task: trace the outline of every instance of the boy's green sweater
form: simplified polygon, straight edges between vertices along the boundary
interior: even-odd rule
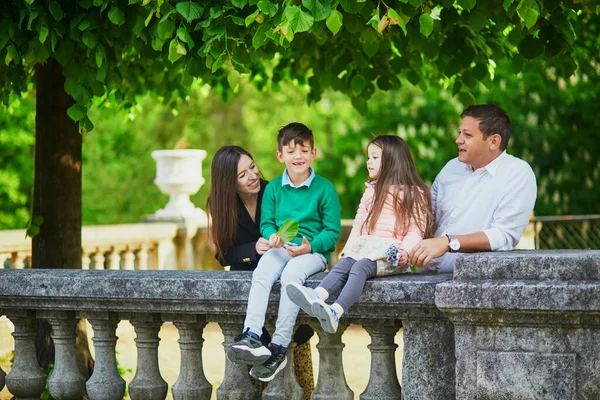
[[[297,237],[291,241],[301,245],[303,235],[309,241],[313,253],[322,253],[329,263],[329,253],[333,251],[341,233],[340,208],[339,198],[333,183],[315,173],[315,178],[308,187],[304,186],[296,188],[286,185],[282,186],[282,176],[273,179],[266,187],[263,197],[261,212],[261,233],[267,240],[273,234],[277,232],[280,226],[289,219],[299,222],[299,231]]]

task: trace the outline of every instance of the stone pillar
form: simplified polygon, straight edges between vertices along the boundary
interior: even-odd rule
[[[136,372],[134,378],[129,385],[129,393],[132,400],[161,400],[165,399],[168,389],[168,384],[162,377],[160,373],[158,359],[158,346],[160,340],[158,336],[162,322],[157,314],[140,314],[133,317],[130,321],[134,327],[136,333],[137,361]]]
[[[600,399],[600,251],[562,251],[518,251],[459,255],[455,261],[454,280],[437,285],[435,298],[436,306],[449,316],[455,327],[456,369],[456,398],[464,399]]]
[[[209,400],[212,392],[212,386],[205,377],[202,360],[203,334],[203,330],[207,323],[204,318],[196,315],[182,315],[171,318],[179,331],[180,337],[178,341],[181,353],[181,363],[179,376],[172,389],[173,396],[175,400]]]
[[[417,319],[418,313],[402,319],[404,346],[402,383],[403,399],[408,400],[420,400],[424,399],[439,400],[454,398],[455,394],[455,364],[454,341],[454,327],[447,318],[442,315],[436,310],[431,310],[429,318]],[[428,314],[424,311],[421,316],[425,317]]]
[[[223,380],[216,392],[217,400],[254,400],[258,399],[258,390],[252,385],[247,366],[233,363],[225,356],[225,371]],[[225,347],[229,344],[234,342],[234,337],[240,334],[243,328],[243,316],[233,316],[219,316],[219,322],[224,338],[223,346]]]
[[[317,383],[312,395],[312,400],[353,400],[354,393],[347,384],[344,373],[342,361],[342,351],[345,346],[342,342],[341,337],[348,325],[341,320],[336,334],[330,334],[323,331],[319,322],[313,319],[309,322],[319,337],[319,344],[316,346],[319,351],[319,371]]]
[[[55,362],[53,371],[48,381],[48,388],[52,397],[58,400],[76,400],[83,398],[85,391],[85,379],[79,371],[76,360],[76,350],[75,345],[76,339],[75,328],[77,324],[77,320],[74,313],[69,311],[38,311],[38,317],[47,319],[52,327],[53,332],[52,337],[54,342],[55,352]]]
[[[369,334],[371,338],[371,344],[367,346],[371,352],[371,357],[370,374],[368,384],[365,390],[360,397],[361,400],[391,400],[400,399],[402,394],[400,385],[398,381],[395,358],[395,353],[398,346],[394,341],[395,335],[399,328],[399,322],[392,320],[388,320],[378,321],[374,320],[362,325]]]
[[[7,313],[7,316],[14,325],[14,361],[11,370],[5,379],[8,390],[14,395],[17,400],[38,400],[46,385],[46,376],[39,366],[37,361],[36,352],[36,332],[37,326],[35,320],[35,311],[13,310]]]
[[[94,333],[93,341],[95,350],[95,363],[93,373],[86,384],[87,394],[91,400],[119,400],[123,398],[126,384],[124,379],[120,375],[117,368],[115,350],[117,339],[115,333],[119,320],[116,314],[112,313],[102,313],[98,312],[86,316],[92,326]]]

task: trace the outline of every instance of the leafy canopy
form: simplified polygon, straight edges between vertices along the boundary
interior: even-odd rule
[[[234,0],[228,1],[128,0],[83,0],[64,2],[53,0],[8,0],[0,17],[0,86],[5,105],[10,93],[23,92],[36,64],[54,58],[61,64],[66,78],[65,89],[77,102],[67,111],[84,132],[94,128],[87,115],[93,98],[107,96],[128,107],[136,95],[150,91],[166,96],[179,95],[197,78],[219,90],[229,92],[237,86],[241,75],[248,74],[251,82],[260,88],[288,79],[310,87],[308,102],[319,101],[324,90],[330,88],[346,93],[359,111],[366,112],[366,103],[377,87],[383,90],[399,89],[403,77],[413,84],[453,84],[453,94],[464,103],[474,102],[470,91],[479,81],[492,88],[495,63],[509,57],[517,67],[536,57],[552,58],[557,68],[557,75],[570,77],[577,67],[571,55],[572,45],[576,38],[574,26],[599,17],[600,7],[595,1],[567,0],[482,0],[436,1],[406,0],[390,1],[356,0]]]

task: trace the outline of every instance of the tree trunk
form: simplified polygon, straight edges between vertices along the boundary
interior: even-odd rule
[[[82,246],[81,241],[82,210],[81,205],[81,191],[82,137],[79,132],[77,124],[67,114],[67,109],[75,102],[65,91],[61,65],[51,58],[45,65],[36,65],[36,128],[34,193],[33,198],[33,216],[44,217],[39,232],[32,240],[32,268],[81,269]],[[44,370],[54,359],[53,343],[49,335],[51,326],[45,321],[40,321],[38,335],[38,361]],[[82,357],[81,365],[85,365],[84,376],[89,376],[93,367],[93,361],[90,354],[84,327],[85,340],[78,340],[78,360]],[[81,334],[79,326],[84,324],[78,324],[78,339]]]

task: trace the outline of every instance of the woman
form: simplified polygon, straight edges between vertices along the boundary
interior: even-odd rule
[[[270,248],[267,240],[260,235],[260,212],[264,190],[268,182],[263,179],[250,153],[237,146],[223,146],[218,150],[213,159],[211,167],[211,188],[206,207],[211,217],[210,233],[216,248],[216,258],[224,266],[229,265],[232,271],[251,271],[255,269],[261,256]],[[297,346],[294,352],[296,377],[305,394],[305,398],[309,399],[314,387],[309,339],[311,338],[314,332],[308,325],[301,325],[293,336]],[[261,339],[266,346],[270,341],[270,336],[263,327],[263,335]]]

